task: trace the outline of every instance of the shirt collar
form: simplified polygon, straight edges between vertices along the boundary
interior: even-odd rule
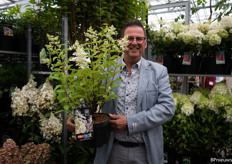
[[[138,67],[139,70],[141,66],[141,58],[135,65],[139,66]],[[124,68],[126,65],[124,61],[125,60],[122,60],[122,64],[125,65],[121,68]]]

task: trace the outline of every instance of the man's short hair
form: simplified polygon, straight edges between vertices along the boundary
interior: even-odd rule
[[[124,36],[125,30],[129,27],[135,26],[140,27],[142,28],[144,32],[144,36],[146,37],[146,31],[143,25],[139,20],[135,19],[136,20],[131,20],[127,21],[122,29],[121,34],[122,39]]]

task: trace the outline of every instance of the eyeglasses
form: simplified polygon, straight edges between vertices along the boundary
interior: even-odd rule
[[[135,38],[138,45],[139,44],[143,44],[145,39],[147,38],[143,37],[135,37],[137,38],[132,37],[128,37],[128,44],[134,43],[133,42]]]

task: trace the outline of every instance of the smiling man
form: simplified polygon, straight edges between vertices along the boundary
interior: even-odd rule
[[[175,107],[169,82],[169,78],[166,67],[161,65],[144,59],[142,56],[147,46],[146,32],[141,22],[137,20],[133,20],[127,22],[122,30],[122,37],[128,36],[128,46],[123,58],[120,62],[125,66],[121,68],[121,72],[117,76],[121,78],[120,87],[114,88],[114,92],[120,97],[106,103],[102,110],[103,113],[111,113],[110,116],[113,120],[109,121],[113,131],[108,142],[104,145],[96,150],[96,154],[94,162],[96,164],[164,164],[163,153],[163,136],[162,125],[171,118],[173,117],[175,111]]]

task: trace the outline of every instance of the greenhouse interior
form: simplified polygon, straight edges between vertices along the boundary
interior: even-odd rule
[[[112,146],[121,145],[123,150],[134,150],[141,147],[145,153],[146,164],[203,164],[232,163],[232,0],[193,0],[189,1],[165,0],[0,0],[0,129],[0,164],[89,164],[93,163],[108,164],[114,164],[113,152],[119,155],[116,150],[111,152]],[[144,51],[139,52],[141,60],[134,62],[130,69],[125,60],[132,60],[132,52],[138,52],[137,48]],[[137,28],[142,29],[144,36],[130,36],[126,35],[129,30]],[[142,23],[143,28],[137,24],[123,27],[130,20],[135,20]],[[98,115],[103,114],[104,126],[93,119]],[[143,76],[143,62],[148,62],[151,67]],[[114,126],[124,120],[125,125],[122,130]],[[99,155],[103,151],[106,156],[100,160]],[[111,116],[111,111],[116,112],[117,116]],[[116,109],[105,109],[107,105]],[[132,109],[127,111],[126,103]],[[147,84],[139,89],[141,83]],[[125,68],[129,75],[124,75]],[[112,106],[115,102],[123,103]],[[68,122],[73,124],[72,130]],[[144,97],[138,94],[144,92]],[[125,158],[121,163],[127,163]],[[127,83],[130,79],[133,84]],[[138,103],[141,97],[141,105]]]

